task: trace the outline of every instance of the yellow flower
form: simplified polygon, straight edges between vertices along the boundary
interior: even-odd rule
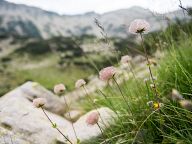
[[[160,104],[158,102],[154,102],[153,105],[154,110],[155,109],[159,109],[160,108]]]

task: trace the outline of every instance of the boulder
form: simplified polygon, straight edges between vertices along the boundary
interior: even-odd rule
[[[13,134],[13,132],[4,128],[0,127],[0,144],[30,144],[30,143],[20,138],[19,138],[17,134]]]
[[[86,87],[86,92],[82,87],[74,90],[73,91],[68,93],[61,97],[61,101],[65,101],[66,98],[68,104],[72,103],[78,100],[86,97],[88,93],[89,95],[93,94],[96,90],[101,89],[103,89],[107,84],[106,82],[102,81],[96,76],[94,77],[92,77],[92,78],[89,82],[85,87]],[[65,95],[65,99],[64,97]]]
[[[45,109],[49,111],[57,114],[62,115],[64,114],[66,109],[66,106],[63,100],[62,102],[61,99],[57,96],[55,95],[51,92],[43,87],[39,84],[38,83],[29,81],[17,88],[17,90],[12,92],[16,97],[17,95],[16,91],[21,91],[20,94],[25,97],[29,100],[31,101],[35,98],[37,98],[41,97],[46,98],[47,102]]]
[[[32,105],[31,96],[35,93],[31,90],[26,89],[33,83],[28,83],[12,91],[4,96],[0,98],[0,143],[13,144],[11,143],[18,144],[53,144],[57,143],[61,144],[65,144],[66,140],[64,138],[56,129],[52,128],[51,124],[46,117],[43,112],[41,108],[36,108]],[[82,116],[74,123],[74,125],[77,135],[81,142],[101,135],[101,131],[97,125],[89,126],[86,123],[86,119],[88,115],[92,112],[96,110],[93,110]],[[49,111],[45,110],[48,115],[53,122],[56,123],[58,128],[74,143],[76,142],[76,138],[73,130],[72,123],[64,118],[56,114]],[[108,108],[103,107],[98,109],[98,111],[101,116],[98,123],[102,127],[103,131],[116,121],[114,119],[116,116],[114,112]],[[78,115],[75,111],[73,115]],[[46,105],[44,106],[48,109]]]
[[[11,131],[12,132],[13,142],[14,140],[16,141],[12,143],[15,143],[20,140],[21,141],[17,144],[22,144],[22,140],[23,142],[28,141],[24,144],[27,144],[27,142],[31,144],[51,144],[55,143],[60,135],[51,125],[43,113],[41,109],[34,108],[31,102],[23,96],[23,92],[18,89],[17,91],[17,95],[13,95],[12,92],[4,96],[0,99],[0,110],[1,108],[0,117],[0,127],[6,130],[7,130],[7,132]],[[71,126],[71,123],[60,116],[57,115],[46,111],[47,113],[54,122],[58,124],[57,125],[65,134],[67,131],[66,127],[67,128]],[[4,141],[4,136],[0,134],[0,141]],[[62,138],[62,142],[64,143],[65,142],[64,138]],[[9,144],[12,144],[10,143],[6,142]]]
[[[147,59],[145,57],[141,55],[138,55],[134,57],[132,61],[134,64],[138,64],[143,62]]]
[[[88,125],[87,126],[86,120],[88,115],[97,110],[92,110],[81,117],[74,123],[75,131],[76,129],[77,136],[80,140],[81,142],[84,141],[89,140],[93,138],[95,138],[101,135],[101,132],[97,124],[92,126]],[[102,108],[97,109],[100,115],[99,122],[98,123],[102,130],[106,130],[107,127],[108,129],[111,125],[115,124],[116,114],[110,109],[106,107],[102,107]],[[67,129],[68,135],[71,140],[75,141],[75,139],[76,139],[73,131],[71,127],[70,127],[68,128]]]
[[[64,115],[66,119],[70,120],[69,121],[73,122],[77,121],[82,114],[83,114],[83,111],[81,110],[72,110],[68,112]]]

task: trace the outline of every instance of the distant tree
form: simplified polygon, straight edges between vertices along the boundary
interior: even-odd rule
[[[192,7],[188,7],[190,8],[187,8],[188,15],[191,16],[192,16]]]
[[[35,56],[36,55],[40,55],[52,52],[55,51],[53,52],[65,53],[68,58],[69,58],[69,54],[72,57],[78,57],[82,56],[83,52],[83,51],[79,45],[73,38],[67,37],[56,37],[46,40],[44,40],[40,39],[40,40],[33,42],[31,42],[20,48],[16,50],[16,52],[25,53],[27,53]]]

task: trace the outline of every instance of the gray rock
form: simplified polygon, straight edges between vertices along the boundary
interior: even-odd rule
[[[57,114],[62,115],[65,113],[66,107],[65,103],[62,101],[61,101],[59,97],[55,95],[51,92],[46,89],[39,84],[38,83],[29,81],[30,82],[27,82],[21,86],[16,89],[18,89],[20,90],[22,94],[21,95],[25,97],[29,100],[31,101],[35,98],[43,97],[46,98],[47,102],[46,107],[45,105],[45,109],[49,111]],[[13,91],[14,95],[17,95],[17,93]]]
[[[132,61],[133,61],[133,63],[137,64],[145,61],[145,57],[141,55],[138,55],[134,57]]]
[[[23,92],[18,89],[16,90],[15,89],[13,94],[13,92],[9,93],[0,99],[0,110],[1,108],[0,117],[0,127],[2,127],[7,130],[11,131],[15,136],[18,139],[29,142],[31,144],[52,144],[57,141],[57,137],[61,136],[60,135],[56,130],[51,127],[51,125],[43,113],[41,109],[38,109],[33,107],[31,102],[24,97],[22,96]],[[65,133],[67,132],[66,129],[67,127],[71,126],[71,123],[63,118],[55,114],[51,113],[47,111],[47,113],[54,122],[57,123],[58,127]],[[64,142],[64,138],[62,138],[63,143]],[[13,95],[15,93],[18,95]],[[3,138],[2,136],[1,139]]]
[[[87,125],[86,120],[87,116],[91,113],[97,110],[93,110],[84,115],[78,120],[74,123],[74,126],[77,133],[77,135],[80,140],[80,141],[91,140],[89,139],[97,137],[101,135],[101,132],[98,126],[98,125],[92,125],[94,126]],[[101,118],[99,118],[99,123],[98,121],[99,126],[104,130],[107,128],[108,128],[113,124],[115,123],[116,114],[110,109],[106,107],[102,107],[104,108],[99,108],[97,111],[99,112]],[[76,139],[73,131],[70,127],[67,129],[68,135],[71,140],[75,141],[75,139]]]
[[[80,118],[79,117],[84,113],[80,110],[72,110],[68,112],[64,115],[67,120],[68,118],[68,120],[73,122],[78,121],[76,120]],[[70,115],[69,116],[69,114],[70,114]]]
[[[14,90],[0,98],[0,143],[4,143],[5,140],[7,144],[12,144],[12,141],[14,141],[14,144],[54,144],[56,143],[65,144],[66,141],[58,131],[52,127],[50,123],[43,113],[41,109],[35,108],[32,104],[30,97],[35,93],[30,89],[28,90],[32,84],[33,83],[28,83]],[[97,125],[91,126],[86,125],[86,119],[89,114],[94,111],[89,112],[78,119],[74,124],[77,135],[81,142],[101,135],[100,129]],[[53,122],[57,124],[57,126],[71,141],[76,142],[76,138],[72,127],[72,123],[60,116],[45,110],[48,115]],[[116,116],[114,112],[108,108],[99,108],[98,111],[103,119],[99,119],[99,124],[102,128],[104,130],[116,121],[112,118]],[[41,94],[37,89],[35,94]],[[28,93],[24,92],[27,90]]]
[[[100,90],[104,88],[107,84],[107,83],[101,80],[96,76],[95,77],[91,77],[93,78],[88,82],[90,83],[87,83],[85,87],[86,87],[86,92],[85,89],[81,88],[76,89],[71,92],[68,93],[60,98],[62,99],[60,100],[64,101],[64,96],[66,97],[65,98],[69,104],[74,102],[78,100],[86,97],[88,93],[89,95],[93,94],[96,90],[100,89]]]
[[[18,134],[11,132],[13,131],[8,130],[5,128],[0,127],[0,144],[30,144],[30,143],[20,138],[19,138]]]

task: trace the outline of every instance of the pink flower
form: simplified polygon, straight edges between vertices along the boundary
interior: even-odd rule
[[[66,87],[62,84],[58,84],[54,86],[54,93],[58,95],[62,94],[66,89]]]
[[[75,86],[77,88],[79,88],[85,85],[86,84],[85,80],[81,79],[80,79],[76,81]]]
[[[46,99],[44,98],[37,98],[33,100],[33,105],[38,108],[43,107],[45,105],[46,101]]]
[[[143,33],[147,33],[149,31],[150,25],[148,22],[142,19],[137,19],[133,21],[132,21],[129,28],[129,32],[134,34]]]
[[[91,112],[93,113],[89,114],[86,120],[86,123],[89,125],[96,125],[94,124],[98,123],[99,117],[99,113],[97,112]]]
[[[126,56],[122,56],[121,59],[121,63],[125,64],[130,62],[132,59],[132,57],[128,55],[124,55]]]
[[[108,67],[107,67],[103,69],[99,72],[99,78],[104,81],[106,81],[110,79],[114,76],[116,72],[116,68],[112,66]]]

